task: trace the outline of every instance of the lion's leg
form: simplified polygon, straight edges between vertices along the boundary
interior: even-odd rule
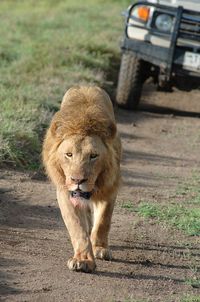
[[[68,199],[65,191],[61,191],[57,190],[57,197],[62,216],[69,233],[74,250],[74,257],[68,260],[68,266],[70,270],[80,271],[87,272],[93,272],[96,266],[92,249],[92,247],[89,236],[89,228],[87,216],[87,209],[83,209],[75,208],[72,204]]]
[[[114,201],[110,202],[103,201],[96,203],[94,205],[94,224],[91,235],[91,240],[94,254],[95,258],[107,260],[111,260],[112,256],[108,246],[108,236],[110,228],[112,215],[114,206]]]

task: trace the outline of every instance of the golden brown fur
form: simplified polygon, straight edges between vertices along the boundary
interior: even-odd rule
[[[119,137],[117,133],[114,115],[111,101],[106,92],[99,88],[90,86],[91,87],[75,87],[68,90],[63,99],[60,110],[54,116],[45,138],[43,146],[43,161],[47,172],[57,189],[57,196],[62,215],[70,235],[75,254],[68,262],[68,267],[73,270],[89,272],[95,270],[95,264],[94,257],[105,259],[110,259],[111,256],[108,247],[108,236],[114,204],[116,197],[120,176],[120,170],[121,146]],[[91,234],[88,222],[88,204],[93,205],[94,215],[94,223]],[[74,196],[72,192],[76,192],[79,190],[84,194],[88,192],[91,194],[90,201],[81,196]]]

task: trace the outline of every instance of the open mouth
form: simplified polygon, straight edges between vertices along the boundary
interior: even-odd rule
[[[83,199],[89,200],[92,194],[92,192],[86,192],[82,191],[79,189],[78,189],[74,191],[69,191],[71,197],[74,198],[85,198]]]

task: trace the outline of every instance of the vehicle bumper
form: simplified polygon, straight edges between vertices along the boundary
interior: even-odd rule
[[[143,41],[134,39],[134,40],[125,37],[121,46],[122,50],[127,50],[132,51],[141,59],[159,67],[163,69],[161,70],[167,71],[168,65],[169,67],[170,48],[163,47],[156,45]],[[200,77],[200,54],[198,60],[198,55],[196,56],[197,60],[197,64],[195,66],[194,62],[186,62],[186,56],[188,57],[187,51],[181,48],[180,49],[176,48],[174,53],[174,57],[173,62],[172,71],[184,75],[189,75],[193,76]]]

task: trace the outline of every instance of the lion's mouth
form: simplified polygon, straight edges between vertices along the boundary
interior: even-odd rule
[[[82,208],[86,208],[89,204],[88,200],[89,200],[92,195],[92,192],[85,192],[79,189],[73,191],[69,191],[70,199],[70,200],[74,206],[75,207]]]
[[[78,189],[74,191],[69,191],[71,197],[74,198],[82,198],[88,200],[89,200],[92,195],[92,192],[85,192],[79,189]]]

